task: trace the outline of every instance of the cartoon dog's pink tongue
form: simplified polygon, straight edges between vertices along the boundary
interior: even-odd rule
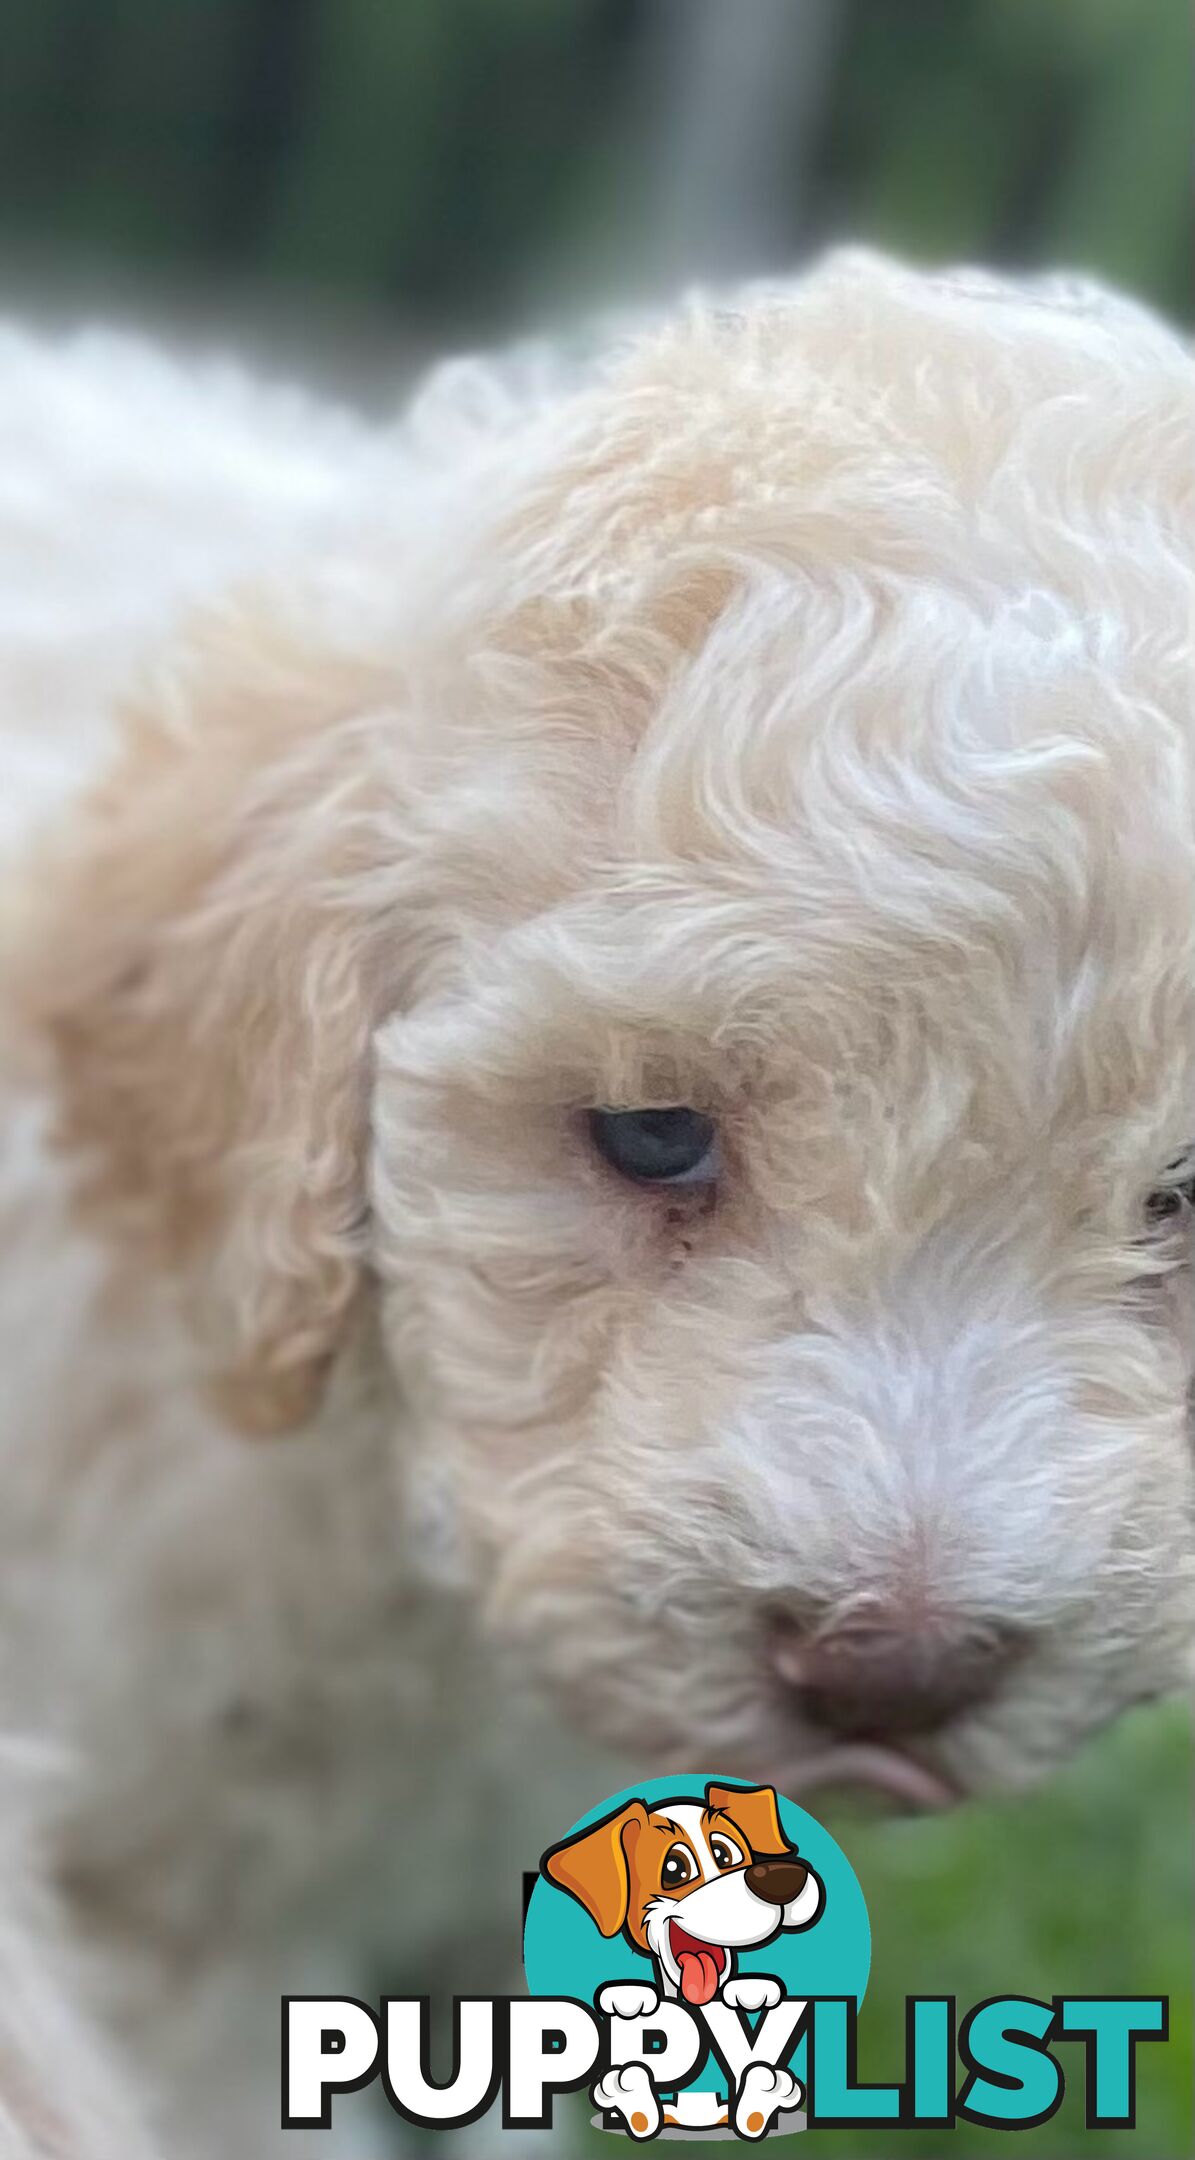
[[[675,1919],[670,1922],[671,1947],[679,1968],[680,1990],[684,2000],[695,2006],[705,2005],[714,1998],[726,1960],[726,1952],[719,1946],[705,1943],[691,1936]]]

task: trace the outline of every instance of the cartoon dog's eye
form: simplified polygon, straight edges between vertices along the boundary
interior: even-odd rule
[[[720,1834],[710,1839],[710,1850],[718,1870],[727,1870],[741,1865],[744,1857],[734,1841]]]
[[[693,1880],[696,1874],[696,1868],[692,1855],[686,1847],[678,1843],[673,1845],[666,1855],[661,1868],[661,1880],[664,1887],[672,1888]]]
[[[712,1119],[689,1107],[679,1107],[637,1110],[593,1109],[589,1114],[589,1132],[596,1150],[622,1176],[644,1184],[712,1184],[718,1173],[717,1129]]]

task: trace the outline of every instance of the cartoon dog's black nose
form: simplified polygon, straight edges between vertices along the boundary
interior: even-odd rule
[[[757,1861],[748,1866],[745,1872],[745,1880],[750,1890],[765,1902],[778,1906],[785,1906],[799,1896],[807,1881],[808,1871],[802,1862],[793,1857]]]
[[[841,1739],[895,1741],[935,1732],[989,1699],[1023,1648],[1022,1638],[1012,1629],[989,1623],[967,1626],[910,1626],[897,1616],[876,1614],[833,1631],[805,1633],[781,1621],[772,1637],[772,1661],[804,1719]]]

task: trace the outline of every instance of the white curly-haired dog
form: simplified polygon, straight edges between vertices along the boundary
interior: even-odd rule
[[[1192,744],[1192,364],[1177,338],[1138,308],[1084,287],[921,275],[857,254],[624,336],[584,365],[453,370],[392,430],[110,339],[0,341],[0,709],[4,748],[0,1611],[0,2151],[92,2160],[159,2154],[262,2160],[276,2132],[278,1993],[365,1989],[399,1942],[417,1969],[456,1917],[467,1980],[489,1909],[514,1941],[519,1874],[569,1815],[541,1803],[548,1716],[522,1700],[528,1674],[630,1763],[805,1782],[863,1778],[914,1800],[1031,1780],[1122,1707],[1178,1682],[1193,1631],[1187,1186],[1195,1167],[1195,822]],[[365,2100],[337,2124],[365,2150]]]

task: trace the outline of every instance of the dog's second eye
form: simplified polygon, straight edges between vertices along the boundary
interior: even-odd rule
[[[1172,1166],[1172,1180],[1150,1192],[1146,1204],[1146,1215],[1151,1228],[1172,1224],[1176,1218],[1191,1214],[1195,1206],[1195,1175],[1187,1158]]]
[[[661,1870],[662,1885],[668,1888],[677,1887],[694,1879],[696,1870],[692,1855],[684,1845],[676,1844],[670,1848],[664,1859]]]
[[[687,1106],[657,1109],[631,1110],[593,1109],[589,1114],[589,1130],[595,1148],[613,1168],[628,1179],[647,1184],[712,1184],[718,1172],[717,1130],[712,1119]]]
[[[724,1871],[742,1864],[743,1856],[736,1845],[728,1838],[720,1836],[711,1839],[710,1848],[712,1856],[718,1869]]]

